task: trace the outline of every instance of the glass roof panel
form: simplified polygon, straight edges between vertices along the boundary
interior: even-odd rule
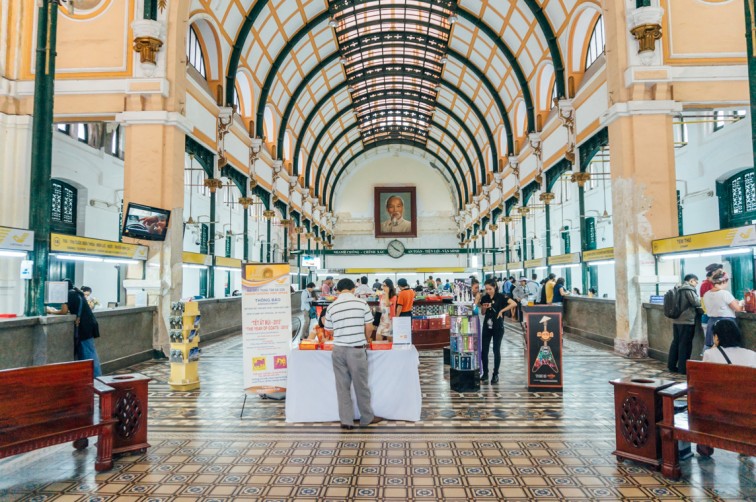
[[[456,0],[336,0],[329,2],[329,8],[345,71],[363,143],[394,140],[425,144],[432,119],[451,29],[450,17],[456,12]]]

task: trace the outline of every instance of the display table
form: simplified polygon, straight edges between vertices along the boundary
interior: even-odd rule
[[[382,351],[368,351],[369,379],[372,406],[375,415],[389,420],[420,421],[422,398],[419,379],[419,356],[415,347],[411,346],[405,349],[399,348]],[[286,422],[338,422],[339,418],[331,351],[301,351],[294,348],[289,355],[286,400]],[[353,389],[352,396],[355,412],[355,419],[360,418]]]

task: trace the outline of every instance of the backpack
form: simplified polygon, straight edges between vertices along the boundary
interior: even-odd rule
[[[682,292],[680,286],[675,286],[674,288],[667,291],[663,298],[663,311],[666,318],[673,319],[678,319],[682,313],[683,309],[681,307]]]

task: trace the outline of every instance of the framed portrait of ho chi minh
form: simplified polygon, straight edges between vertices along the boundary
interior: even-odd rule
[[[402,187],[374,187],[374,225],[376,238],[401,237],[417,237],[417,211],[416,186],[404,186]]]

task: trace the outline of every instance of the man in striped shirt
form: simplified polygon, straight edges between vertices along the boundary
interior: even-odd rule
[[[332,355],[332,361],[335,377],[340,420],[342,429],[354,429],[354,409],[351,397],[351,387],[353,383],[360,416],[360,425],[364,427],[382,420],[374,415],[371,404],[371,397],[368,380],[367,344],[373,329],[373,316],[366,302],[354,295],[355,285],[351,279],[346,278],[339,280],[337,286],[340,295],[327,309],[325,317],[325,329],[333,332],[334,345]]]

